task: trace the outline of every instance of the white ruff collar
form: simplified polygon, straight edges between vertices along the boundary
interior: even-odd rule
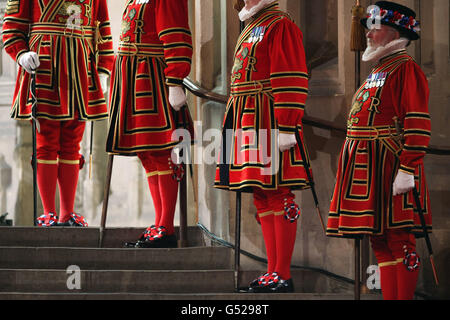
[[[377,47],[369,46],[369,43],[366,50],[363,55],[362,60],[365,62],[378,61],[387,56],[402,50],[405,49],[410,39],[404,38],[399,38],[401,39],[394,40],[390,42],[386,45]]]
[[[245,21],[249,19],[255,15],[265,7],[270,4],[278,0],[261,0],[260,2],[249,10],[248,10],[244,7],[239,13],[239,18],[241,21]],[[247,0],[244,1],[247,3]]]

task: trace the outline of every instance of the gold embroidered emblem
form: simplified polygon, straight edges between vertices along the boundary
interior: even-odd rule
[[[247,71],[251,70],[252,71],[257,72],[257,68],[256,70],[255,66],[257,62],[257,59],[255,57],[249,56],[248,59],[248,64],[246,69]]]
[[[348,126],[350,126],[353,124],[357,124],[359,123],[359,119],[358,117],[354,117],[362,110],[362,106],[363,104],[359,101],[355,101],[351,109],[348,119]]]
[[[123,20],[121,26],[121,31],[122,35],[126,34],[130,29],[131,24],[130,23],[130,22]]]
[[[242,74],[240,72],[243,68],[244,62],[248,55],[249,51],[250,50],[246,47],[242,48],[241,49],[236,56],[235,59],[234,65],[232,69],[232,74],[231,78],[232,82],[233,82],[242,78]]]
[[[80,26],[83,24],[83,20],[81,18],[81,13],[83,12],[82,7],[81,5],[73,2],[64,2],[64,3],[58,11],[57,15],[60,15],[59,20],[60,23],[67,23],[71,25],[72,26]]]
[[[376,98],[377,97],[372,97],[372,102],[369,108],[368,107],[368,111],[374,112],[378,114],[382,113],[378,110],[378,108],[381,103],[380,99]]]

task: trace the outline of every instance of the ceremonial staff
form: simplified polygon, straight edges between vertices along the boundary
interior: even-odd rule
[[[180,247],[186,247],[187,243],[187,196],[186,192],[187,186],[187,182],[186,175],[184,174],[180,182],[180,192],[179,196],[180,202],[180,226],[179,233],[180,243]],[[182,144],[186,146],[186,157],[187,157],[183,163],[181,163],[182,172],[184,173],[186,172],[186,163],[189,163],[189,168],[191,180],[193,188],[194,202],[197,202],[194,179],[193,174],[193,167],[191,157],[191,152],[190,152],[192,137],[189,143],[183,140]],[[186,114],[189,110],[187,105],[184,105],[179,112],[181,113],[182,121],[182,125],[184,130],[188,131],[188,121],[186,118]],[[175,112],[175,120],[178,127],[178,114],[179,113]],[[183,145],[180,151],[180,156],[183,157],[184,153]]]
[[[240,273],[240,247],[241,225],[241,209],[242,193],[238,190],[236,193],[236,208],[235,231],[235,291],[239,293]],[[245,5],[244,1],[240,0],[235,0],[233,5],[234,9],[239,12],[243,9]],[[245,22],[240,21],[240,33],[244,32],[245,26]]]
[[[242,193],[239,189],[236,193],[236,208],[235,231],[235,288],[236,292],[239,292],[240,276],[240,249],[241,227],[241,223]],[[245,28],[245,22],[240,21],[240,32],[242,33]]]
[[[426,224],[422,208],[418,191],[416,187],[414,187],[413,190],[413,195],[414,199],[421,223],[429,255],[429,257],[433,273],[434,278],[436,285],[439,285],[439,282],[435,265],[433,255],[433,251]]]
[[[104,194],[104,199],[103,203],[101,220],[99,234],[99,247],[101,248],[103,244],[103,241],[105,229],[107,214],[109,199],[110,187],[111,183],[112,171],[113,167],[114,155],[113,154],[109,154],[108,159],[107,171],[107,175],[105,183]]]
[[[307,176],[313,197],[315,204],[317,213],[319,217],[322,228],[325,235],[326,235],[326,230],[322,216],[320,211],[318,197],[315,189],[315,185],[311,172],[311,168],[309,162],[310,161],[307,161],[306,155],[302,141],[300,136],[298,132],[298,130],[297,129],[295,133],[297,142],[304,165],[304,166]]]
[[[108,159],[107,170],[107,174],[105,186],[104,191],[104,199],[103,203],[101,220],[99,234],[99,247],[102,247],[105,229],[109,198],[110,188],[111,181],[114,156],[113,154],[109,154]],[[98,45],[105,42],[100,32],[100,21],[96,21],[95,24],[96,25],[95,36],[94,43],[95,41],[95,52],[96,64],[98,64],[99,52]],[[91,179],[93,155],[93,149],[94,127],[94,123],[92,120],[91,124],[90,137],[90,145],[89,168],[89,179]],[[101,83],[99,84],[105,94],[106,90],[107,92],[107,88],[103,88]]]
[[[421,224],[427,247],[434,278],[436,285],[439,285],[439,282],[433,256],[433,251],[431,241],[428,232],[426,223],[418,190],[415,185],[412,191],[414,200]],[[401,128],[398,117],[394,117],[393,119],[399,143],[403,146],[403,131]]]
[[[360,0],[357,0],[355,6],[352,7],[351,41],[350,46],[351,51],[355,52],[355,90],[358,90],[361,84],[361,52],[366,49],[366,43],[365,30],[360,22],[363,17],[364,19],[365,11],[361,5]],[[361,292],[360,284],[361,252],[361,239],[356,236],[354,249],[355,253],[355,277],[354,294],[355,300],[360,300]]]
[[[92,177],[92,169],[93,151],[93,145],[94,127],[94,123],[92,120],[91,124],[90,135],[90,146],[89,163],[89,179],[93,178]]]
[[[31,74],[31,91],[32,105],[31,109],[32,113],[32,158],[33,180],[33,208],[34,226],[38,225],[37,224],[37,141],[36,132],[40,130],[39,123],[36,117],[37,113],[37,106],[36,83],[36,72],[34,69]]]
[[[100,31],[100,21],[95,21],[95,35],[94,39],[95,51],[95,56],[96,66],[98,65],[99,57],[99,52],[98,45],[101,44],[105,43],[105,41],[102,37]],[[93,149],[94,127],[94,121],[91,121],[90,128],[90,142],[89,163],[89,179],[93,178],[92,177],[93,153]],[[102,89],[104,94],[107,90],[107,88],[103,88],[101,83],[99,83],[100,88]]]
[[[191,151],[190,149],[191,145],[187,145],[189,146],[186,146],[187,152],[187,160],[189,164],[189,168],[191,180],[193,186],[193,190],[194,202],[197,202],[197,198],[194,180],[193,166],[191,156]],[[183,128],[188,131],[188,121],[186,118],[186,112],[189,112],[188,107],[187,105],[186,105],[182,107],[181,111],[180,111],[182,116]],[[191,136],[191,142],[192,140],[193,136],[192,138]]]

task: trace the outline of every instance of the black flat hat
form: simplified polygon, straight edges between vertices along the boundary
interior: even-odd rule
[[[366,18],[360,20],[365,28],[369,29],[371,25],[378,23],[392,27],[399,31],[401,35],[411,40],[418,40],[420,37],[418,33],[420,30],[420,23],[416,19],[416,13],[408,7],[389,1],[378,1],[370,11],[370,15]]]

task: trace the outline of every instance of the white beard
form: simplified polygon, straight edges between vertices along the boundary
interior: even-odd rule
[[[378,61],[387,56],[396,52],[403,50],[408,45],[409,39],[405,38],[399,38],[401,39],[394,40],[390,42],[384,46],[379,46],[375,47],[370,45],[368,40],[367,48],[362,57],[363,62],[367,62]]]
[[[260,2],[249,10],[248,10],[244,7],[239,13],[239,18],[241,21],[245,21],[249,19],[259,12],[262,9],[266,6],[273,2],[277,1],[275,0],[261,0]]]

